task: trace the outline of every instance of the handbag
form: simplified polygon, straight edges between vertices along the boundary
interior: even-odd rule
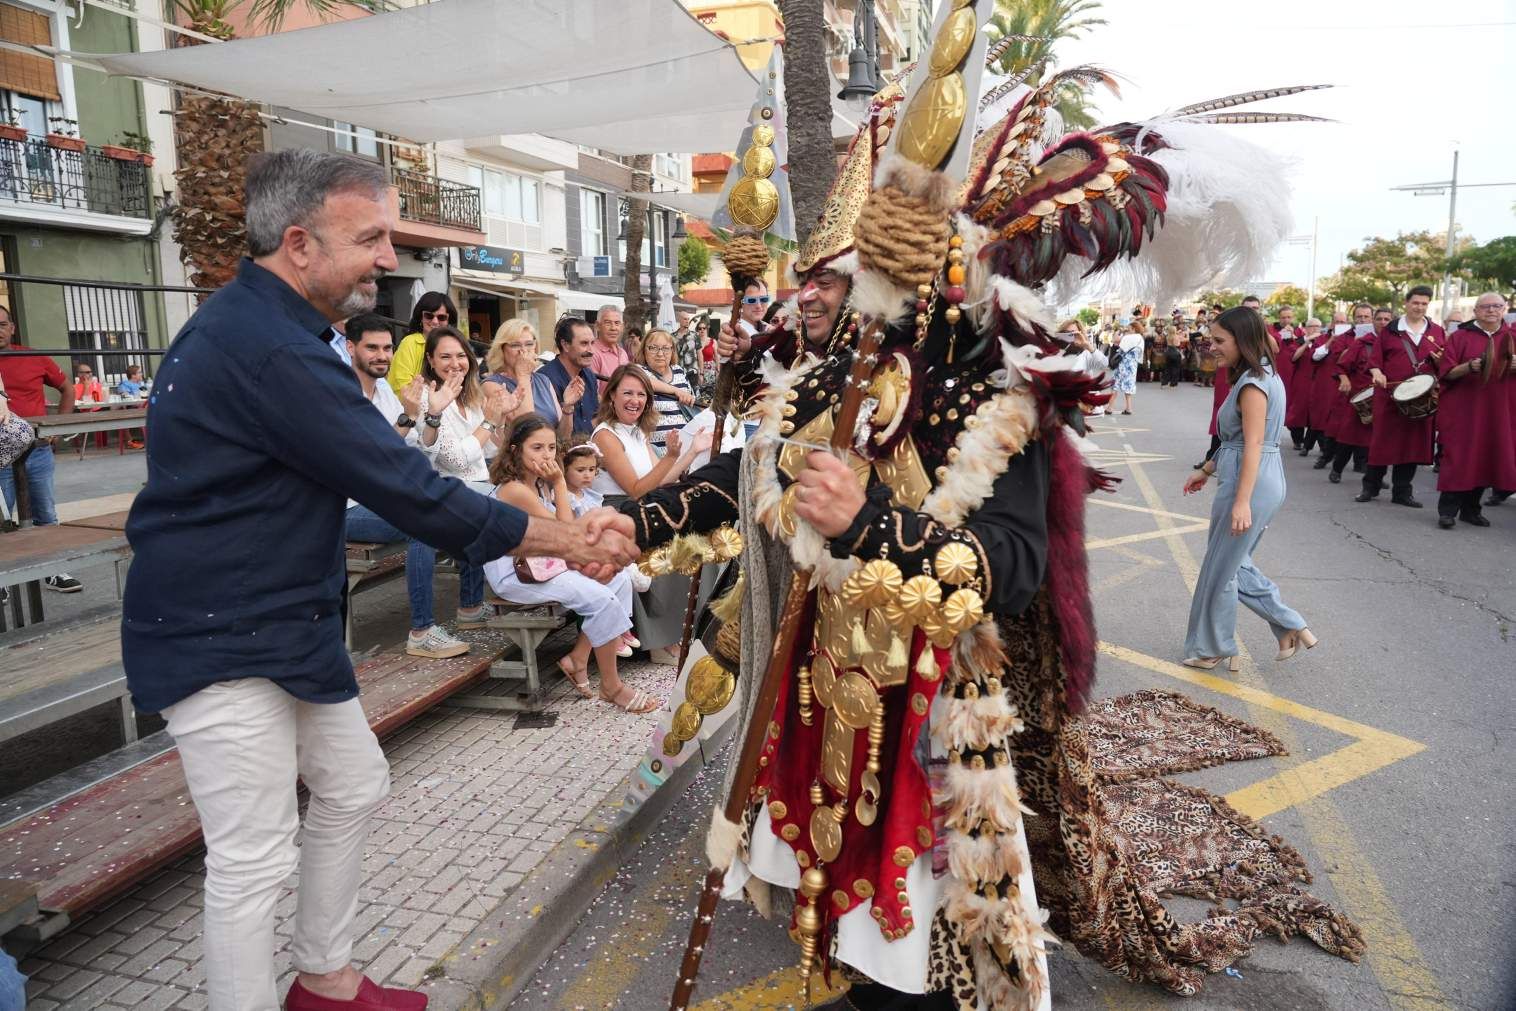
[[[568,564],[562,559],[548,556],[532,557],[518,557],[513,559],[516,575],[521,582],[531,584],[543,583],[568,570]]]
[[[8,468],[32,446],[35,440],[35,431],[29,423],[15,414],[10,414],[4,422],[0,422],[0,468]]]

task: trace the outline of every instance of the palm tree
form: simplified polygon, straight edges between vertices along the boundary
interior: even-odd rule
[[[1036,86],[1052,66],[1055,48],[1060,41],[1076,39],[1107,22],[1096,14],[1101,6],[1100,0],[999,0],[996,13],[991,18],[991,41],[1010,35],[1036,36],[1036,41],[1016,41],[1011,43],[991,69],[1011,77],[1025,74],[1025,83]],[[1096,125],[1085,89],[1072,81],[1062,87],[1056,107],[1068,130],[1087,129]]]
[[[831,133],[832,112],[831,97],[837,86],[827,61],[825,16],[822,0],[779,0],[784,26],[784,74],[789,174],[797,242],[803,244],[821,214],[838,166]]]
[[[177,201],[172,210],[175,239],[193,285],[215,289],[231,279],[246,248],[244,193],[246,163],[251,156],[263,150],[263,127],[257,104],[235,99],[179,92],[175,120]],[[192,30],[222,41],[236,37],[230,14],[247,4],[250,23],[270,31],[276,30],[297,1],[317,14],[327,15],[347,5],[370,9],[374,0],[173,0],[173,6]],[[178,45],[202,44],[197,40],[178,36]]]
[[[624,278],[625,322],[627,327],[644,325],[644,316],[652,315],[646,303],[640,277],[642,267],[641,254],[648,221],[649,201],[630,194],[651,191],[653,155],[649,154],[632,155],[630,165],[632,177],[627,204],[626,239],[626,252],[624,262]]]

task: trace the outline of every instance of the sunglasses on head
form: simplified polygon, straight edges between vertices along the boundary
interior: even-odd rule
[[[771,300],[767,294],[760,296],[744,296],[742,300],[744,304],[751,305],[766,304]]]

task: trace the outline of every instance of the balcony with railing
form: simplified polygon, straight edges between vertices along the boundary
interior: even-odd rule
[[[390,166],[391,179],[398,190],[401,222],[394,236],[395,242],[426,247],[452,245],[478,245],[486,241],[482,226],[482,197],[479,188],[398,166]]]
[[[145,235],[152,225],[151,170],[140,161],[113,157],[94,146],[63,147],[38,138],[15,139],[0,136],[0,217]]]

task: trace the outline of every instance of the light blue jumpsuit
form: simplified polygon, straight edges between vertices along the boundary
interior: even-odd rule
[[[1211,512],[1206,554],[1199,573],[1190,613],[1184,653],[1185,657],[1217,657],[1237,654],[1235,635],[1238,600],[1269,623],[1276,639],[1307,626],[1303,617],[1282,602],[1277,586],[1255,567],[1251,558],[1267,527],[1285,500],[1286,484],[1278,446],[1285,413],[1285,386],[1267,362],[1263,379],[1245,374],[1233,387],[1218,411],[1218,432],[1222,442],[1215,456],[1217,489]],[[1238,396],[1244,387],[1257,386],[1268,398],[1261,458],[1251,498],[1252,527],[1239,537],[1231,535],[1231,516],[1245,448]]]

